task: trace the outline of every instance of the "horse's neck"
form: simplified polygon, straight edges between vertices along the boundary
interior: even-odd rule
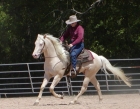
[[[55,51],[55,49],[52,43],[48,40],[47,41],[44,48],[44,53],[45,57],[56,57],[57,55]]]

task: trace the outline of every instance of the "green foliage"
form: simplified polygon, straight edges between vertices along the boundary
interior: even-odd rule
[[[36,0],[4,0],[0,2],[0,43],[1,55],[0,53],[1,58],[0,63],[9,63],[24,62],[28,62],[35,61],[31,55],[33,51],[34,47],[34,42],[38,33],[48,33],[52,34],[56,37],[59,37],[64,30],[66,26],[65,22],[71,14],[75,14],[75,12],[70,9],[74,9],[84,13],[91,5],[96,0],[90,1],[92,0],[80,0],[82,1],[76,0]],[[103,3],[98,4],[93,8],[83,15],[77,14],[78,18],[82,20],[81,23],[85,29],[85,48],[90,49],[100,55],[104,55],[108,58],[134,58],[140,56],[140,34],[139,30],[140,26],[140,15],[138,10],[140,10],[140,0],[103,0]]]

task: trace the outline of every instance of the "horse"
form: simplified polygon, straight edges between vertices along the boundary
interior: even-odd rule
[[[53,78],[53,80],[49,88],[50,92],[54,95],[54,97],[63,99],[63,95],[59,94],[57,94],[54,90],[55,87],[59,82],[64,75],[64,73],[67,67],[70,63],[70,59],[69,52],[65,50],[66,49],[62,46],[62,42],[57,38],[50,34],[38,34],[35,42],[35,46],[34,50],[32,54],[33,58],[38,59],[41,54],[44,53],[45,62],[44,63],[44,68],[45,74],[44,72],[44,77],[40,90],[39,94],[34,104],[34,105],[38,105],[40,100],[42,96],[43,91],[45,87],[48,83],[51,78]],[[126,76],[122,69],[114,66],[103,56],[100,56],[90,50],[89,50],[94,58],[93,60],[82,64],[82,65],[79,72],[80,72],[84,73],[84,77],[83,84],[81,87],[81,89],[77,96],[69,103],[73,104],[77,103],[78,99],[87,89],[89,82],[91,82],[94,86],[98,93],[99,99],[99,101],[103,99],[102,97],[102,93],[100,87],[100,85],[96,78],[97,71],[98,72],[101,68],[108,76],[111,71],[113,74],[113,75],[124,81],[124,82],[127,86],[131,87],[131,85],[130,78]],[[77,68],[79,66],[76,66],[76,70]],[[108,72],[109,70],[109,73]]]

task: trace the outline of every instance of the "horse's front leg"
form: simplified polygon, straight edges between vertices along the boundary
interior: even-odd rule
[[[61,79],[63,76],[59,74],[57,74],[54,78],[52,83],[50,87],[50,91],[56,98],[60,98],[63,99],[63,95],[62,95],[55,93],[54,89],[55,87]]]
[[[44,74],[44,79],[42,84],[40,90],[38,97],[35,102],[34,105],[38,105],[40,100],[41,100],[43,91],[45,87],[48,83],[50,79],[51,78],[49,78],[45,75]]]

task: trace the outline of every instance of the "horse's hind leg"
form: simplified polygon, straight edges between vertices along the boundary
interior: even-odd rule
[[[50,91],[56,98],[60,98],[63,99],[63,96],[59,94],[55,93],[54,89],[55,87],[61,79],[63,76],[59,74],[57,74],[54,78],[52,83],[50,87]]]
[[[89,77],[85,77],[83,82],[83,86],[82,86],[80,91],[78,95],[74,98],[74,100],[69,103],[72,104],[76,103],[78,99],[87,89],[88,85],[90,81]]]
[[[50,79],[49,77],[48,79],[46,75],[44,75],[44,79],[42,84],[40,90],[38,97],[35,102],[34,105],[38,105],[41,98],[42,98],[42,94],[45,87],[48,83]]]
[[[102,94],[100,89],[100,85],[95,76],[90,80],[92,84],[93,84],[97,91],[98,92],[99,100],[100,100],[104,99],[102,98]]]

